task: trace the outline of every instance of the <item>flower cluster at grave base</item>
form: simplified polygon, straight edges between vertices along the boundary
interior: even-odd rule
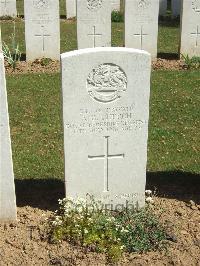
[[[64,240],[66,240],[74,244],[80,245],[87,248],[88,250],[105,253],[110,261],[117,261],[121,256],[123,252],[140,252],[158,249],[163,246],[163,242],[166,238],[164,227],[160,224],[150,205],[140,210],[128,210],[121,212],[114,212],[100,208],[103,204],[101,202],[97,201],[92,197],[88,199],[80,199],[65,198],[59,201],[60,208],[54,214],[50,219],[50,235],[53,242]]]

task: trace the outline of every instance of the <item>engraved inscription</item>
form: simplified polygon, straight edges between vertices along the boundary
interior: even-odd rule
[[[87,90],[90,96],[95,100],[102,103],[107,103],[112,102],[120,98],[127,88],[127,77],[123,70],[118,66],[110,63],[106,63],[100,65],[92,70],[92,71],[89,75],[87,81]]]
[[[48,8],[49,6],[49,0],[34,0],[33,3],[34,7],[37,8]]]
[[[118,159],[123,158],[126,156],[123,154],[109,154],[109,136],[104,136],[104,153],[103,155],[99,155],[93,156],[89,155],[88,158],[90,160],[96,160],[103,159],[104,161],[104,188],[103,192],[108,192],[109,190],[109,159]]]
[[[196,31],[196,32],[191,33],[192,36],[195,37],[195,46],[198,47],[200,38],[200,29],[198,25]]]
[[[192,8],[195,12],[200,13],[200,0],[193,0],[192,3]]]
[[[2,4],[4,4],[4,8],[6,8],[7,4],[11,2],[8,0],[2,0],[1,3]]]
[[[137,116],[134,110],[134,104],[128,106],[109,107],[105,108],[99,108],[94,110],[86,109],[81,109],[79,115],[78,120],[74,121],[66,121],[65,126],[69,135],[80,134],[95,134],[99,133],[107,135],[114,132],[128,132],[137,131],[142,129],[148,124],[147,121],[142,119]]]
[[[96,11],[100,9],[102,6],[102,4],[103,0],[87,0],[87,8],[92,11]]]

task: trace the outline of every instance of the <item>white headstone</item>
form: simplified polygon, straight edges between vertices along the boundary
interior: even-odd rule
[[[159,0],[137,0],[133,1],[131,0],[126,0],[125,5],[125,47],[138,49],[145,50],[151,53],[152,58],[157,58],[157,50],[158,28],[158,20],[159,4]]]
[[[114,11],[120,11],[120,0],[111,0],[111,9]]]
[[[167,7],[167,0],[159,0],[159,14],[163,16],[166,15]]]
[[[200,56],[200,0],[195,0],[191,1],[185,0],[183,2],[182,16],[181,21],[181,44],[180,53],[185,55],[189,55],[190,57],[195,56]]]
[[[77,31],[78,49],[87,48],[104,47],[111,46],[111,5],[110,0],[77,0]]]
[[[59,6],[59,1],[57,0],[24,0],[25,24],[26,48],[26,55],[27,61],[33,61],[40,58],[50,58],[54,60],[59,60],[60,54],[60,29]]]
[[[8,108],[7,101],[6,84],[5,77],[4,60],[3,55],[4,54],[0,53],[0,221],[7,221],[16,220],[16,201],[15,197],[14,178],[13,169],[12,156],[11,145],[10,132],[9,123]]]
[[[172,16],[175,17],[180,15],[181,9],[181,0],[171,0],[171,4]],[[188,2],[192,2],[192,0],[187,0]]]
[[[15,17],[17,14],[16,4],[16,0],[0,0],[0,17],[3,16],[8,16]]]
[[[2,43],[1,30],[1,25],[0,27],[0,53],[2,53]]]
[[[75,17],[76,17],[76,0],[66,0],[66,13],[67,19],[69,19]]]
[[[107,203],[120,204],[125,204],[126,201],[134,203],[138,202],[141,207],[144,205],[144,197],[146,177],[147,145],[149,109],[150,79],[151,60],[150,55],[146,52],[138,50],[125,48],[97,48],[85,49],[66,53],[61,55],[62,67],[63,116],[64,130],[65,170],[66,195],[74,197],[85,197],[87,193]]]

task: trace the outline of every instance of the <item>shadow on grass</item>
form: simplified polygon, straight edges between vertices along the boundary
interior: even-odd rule
[[[160,52],[162,53],[158,53],[157,58],[165,59],[170,60],[179,60],[179,56],[178,53],[164,53]],[[26,54],[24,53],[22,53],[20,59],[20,61],[26,61]],[[124,45],[123,47],[125,47]]]
[[[200,175],[184,172],[179,171],[175,172],[147,172],[147,189],[156,190],[158,197],[172,198],[188,202],[190,200],[194,200],[198,204],[200,204]],[[16,187],[17,205],[18,207],[29,206],[45,210],[56,210],[58,206],[58,199],[65,197],[64,188],[64,181],[57,179],[26,179],[22,180],[16,179],[15,182]]]
[[[17,205],[18,207],[29,206],[45,210],[49,210],[53,211],[57,209],[58,205],[58,199],[60,199],[64,198],[65,194],[64,189],[64,181],[57,179],[23,179],[25,180],[16,179],[15,181],[16,191]]]
[[[198,204],[200,204],[200,174],[195,174],[188,172],[177,171],[171,172],[148,172],[147,175],[147,183],[146,188],[149,189],[154,190],[156,187],[156,192],[157,196],[167,198],[172,198],[183,201],[188,202],[189,200],[193,200]]]
[[[165,16],[167,17],[160,16],[159,19],[159,26],[169,27],[173,27],[176,28],[180,26],[180,17],[172,18],[169,16]]]
[[[164,53],[160,52],[162,53],[158,53],[157,58],[159,58],[169,60],[179,60],[179,56],[178,53]]]

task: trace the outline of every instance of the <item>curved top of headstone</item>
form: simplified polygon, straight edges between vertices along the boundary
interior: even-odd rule
[[[112,52],[129,53],[133,53],[138,54],[145,55],[150,57],[152,55],[146,51],[132,48],[116,47],[99,47],[95,48],[89,48],[76,50],[60,54],[62,59],[69,57],[78,55],[94,53],[105,52]]]

